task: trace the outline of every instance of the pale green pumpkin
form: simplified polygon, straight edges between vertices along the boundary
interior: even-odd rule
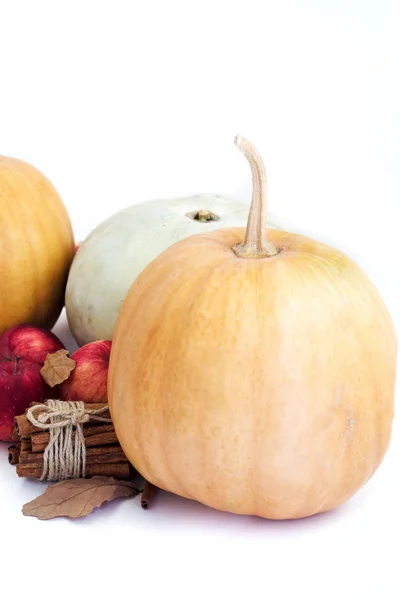
[[[196,195],[191,197],[149,201],[132,206],[113,215],[93,230],[80,246],[72,265],[66,289],[66,306],[68,321],[73,334],[80,345],[101,339],[111,340],[121,305],[132,283],[144,268],[161,253],[174,243],[193,234],[209,232],[224,227],[246,226],[248,214],[248,204],[214,195]],[[268,226],[272,228],[279,228],[275,219],[269,215]]]

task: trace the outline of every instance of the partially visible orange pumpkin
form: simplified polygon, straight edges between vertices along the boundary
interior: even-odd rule
[[[74,255],[75,246],[70,219],[60,197],[52,185],[37,169],[22,161],[6,157],[0,157],[0,333],[16,324],[27,323],[49,328],[54,325],[63,307],[65,289],[69,268]]]
[[[266,181],[262,161],[252,145],[241,138],[236,142],[251,163],[254,185],[253,198],[246,235],[242,228],[225,229],[180,240],[152,262],[137,278],[124,301],[114,334],[109,375],[109,404],[118,437],[127,457],[146,479],[163,489],[222,510],[277,519],[302,517],[334,508],[352,496],[372,476],[382,460],[389,443],[393,413],[397,341],[391,318],[376,289],[356,264],[334,248],[299,235],[278,231],[266,231],[264,226]]]

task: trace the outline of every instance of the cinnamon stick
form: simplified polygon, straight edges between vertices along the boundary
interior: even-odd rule
[[[154,497],[159,490],[159,488],[153,484],[146,480],[143,489],[141,499],[141,507],[146,510],[150,507],[151,504]]]
[[[26,414],[19,416],[15,417],[14,422],[17,433],[19,437],[23,437],[31,435],[33,433],[42,431],[42,429],[36,427],[27,419]],[[85,404],[85,409],[90,410],[97,410],[102,409],[107,405],[104,403],[98,404],[92,403],[94,404]],[[100,415],[104,418],[110,418],[109,409]],[[36,413],[36,418],[44,410],[38,409]],[[105,423],[99,422],[99,426]],[[90,423],[93,425],[94,422]]]
[[[126,462],[114,463],[108,463],[88,464],[86,467],[86,477],[101,476],[108,476],[117,479],[129,480],[133,478],[137,473],[129,462],[125,461]],[[16,471],[19,477],[40,479],[42,472],[42,466],[38,466],[30,464],[16,464]]]
[[[21,451],[31,451],[31,442],[30,438],[22,438],[20,443]]]
[[[9,446],[8,451],[8,460],[10,465],[14,465],[18,464],[19,460],[20,452],[20,445],[17,444]]]
[[[86,449],[86,464],[94,464],[111,463],[128,462],[126,457],[120,446],[116,444],[116,446],[95,447]],[[19,464],[29,464],[43,468],[43,453],[34,452],[27,452],[21,451],[19,458]]]
[[[94,422],[90,422],[83,424],[82,429],[83,427],[83,432],[85,437],[90,436],[96,434],[114,431],[114,427],[112,423]],[[30,436],[38,437],[38,439],[45,434],[48,434],[48,431],[37,429],[35,433],[34,431]]]
[[[85,444],[87,448],[98,446],[114,445],[118,443],[118,441],[114,428],[112,424],[100,425],[90,425],[82,427],[85,439]],[[48,431],[40,431],[36,433],[32,433],[31,440],[32,452],[43,452],[49,442],[50,435]]]
[[[85,439],[86,457],[85,463],[86,477],[101,475],[128,480],[133,478],[137,473],[126,457],[119,443],[112,423],[107,423],[100,421],[89,421],[82,426],[82,431]],[[16,471],[19,477],[26,477],[40,479],[43,471],[44,461],[44,452],[50,442],[50,433],[32,425],[25,415],[15,417],[15,430],[14,435],[21,442],[10,447],[9,454],[9,460],[11,464],[16,464]],[[85,404],[86,410],[96,410],[106,408],[107,404]],[[105,418],[110,418],[109,409],[102,414]],[[42,411],[38,408],[36,417]]]

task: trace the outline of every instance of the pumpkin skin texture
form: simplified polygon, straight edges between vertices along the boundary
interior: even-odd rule
[[[268,232],[269,247],[259,245],[257,253],[270,252],[265,258],[249,258],[253,244],[241,244],[246,234],[242,228],[229,228],[179,241],[154,260],[137,278],[124,301],[116,327],[110,361],[108,400],[117,435],[125,454],[143,476],[158,487],[220,510],[272,519],[294,519],[333,509],[348,499],[369,480],[381,462],[389,444],[393,414],[397,342],[391,318],[375,287],[352,260],[333,248],[300,235],[272,230]],[[236,254],[243,251],[246,259]]]
[[[277,256],[261,259],[238,259],[231,248],[243,239],[242,229],[230,229],[182,240],[160,256],[135,281],[123,305],[114,337],[109,376],[109,403],[118,438],[126,454],[140,473],[158,487],[222,510],[277,519],[302,517],[334,508],[352,496],[374,474],[389,444],[393,413],[395,376],[396,338],[388,312],[375,289],[357,265],[339,251],[301,236],[277,231],[269,231],[269,239],[281,250]]]
[[[64,304],[64,295],[68,272],[74,253],[74,242],[71,224],[66,210],[58,194],[52,185],[37,169],[22,161],[6,157],[0,157],[0,333],[17,324],[28,323],[49,329],[54,325]]]
[[[245,226],[248,214],[248,203],[211,195],[196,195],[191,197],[148,201],[126,208],[110,217],[93,230],[80,246],[72,265],[67,284],[65,301],[68,323],[75,338],[81,346],[96,340],[112,340],[115,326],[122,303],[132,283],[142,270],[157,256],[175,242],[193,234],[212,231],[218,228],[234,226]],[[205,209],[217,215],[220,219],[202,222],[186,215],[194,212]],[[270,227],[276,227],[272,216],[268,223]]]

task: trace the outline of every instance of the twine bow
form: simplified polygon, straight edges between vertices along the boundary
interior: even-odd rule
[[[26,414],[27,418],[35,427],[49,431],[49,442],[44,452],[43,459],[43,471],[40,479],[55,480],[60,481],[65,479],[85,477],[86,469],[86,449],[83,431],[83,424],[89,421],[98,421],[108,423],[112,422],[109,417],[100,416],[109,410],[107,406],[100,409],[92,410],[85,408],[84,402],[78,402],[55,400],[47,400],[44,404],[36,405],[29,408]],[[37,417],[35,415],[39,411]]]

